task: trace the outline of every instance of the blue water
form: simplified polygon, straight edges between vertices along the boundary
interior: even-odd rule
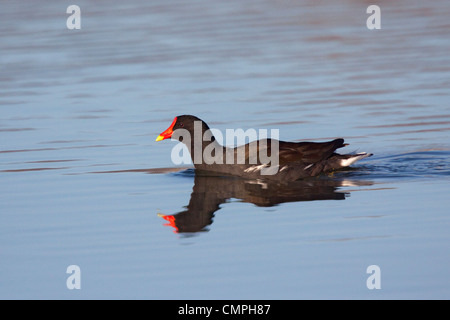
[[[450,7],[446,1],[381,3],[381,30],[366,29],[367,4],[344,0],[332,4],[301,1],[129,1],[112,7],[108,1],[78,1],[82,15],[81,30],[66,29],[66,9],[72,2],[41,1],[25,5],[17,1],[3,1],[0,12],[0,299],[309,299],[448,299],[450,295],[449,269],[450,113],[450,43],[448,39]],[[195,114],[217,129],[280,129],[280,139],[323,141],[342,136],[350,145],[342,151],[375,153],[349,170],[282,188],[255,181],[196,176],[190,166],[174,166],[169,155],[176,142],[155,140],[177,114]],[[66,268],[72,264],[81,267],[81,289],[68,290]],[[366,283],[369,265],[381,267],[381,289],[368,290]]]

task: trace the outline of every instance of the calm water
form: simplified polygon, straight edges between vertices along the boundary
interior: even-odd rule
[[[1,1],[0,19],[0,298],[38,299],[123,298],[172,299],[426,298],[450,299],[450,236],[449,232],[450,152],[450,42],[449,1],[380,1],[382,30],[368,30],[366,8],[373,3],[362,1],[336,1],[331,4],[313,1],[131,1],[113,6],[107,1],[76,1],[81,9],[81,30],[66,29],[66,9],[73,1]],[[153,142],[177,114],[195,114],[217,129],[279,128],[281,140],[325,140],[342,136],[350,145],[345,151],[366,151],[376,154],[353,169],[285,186],[229,178],[196,176],[192,169],[174,166],[169,157],[175,141]],[[68,265],[78,265],[81,270],[81,290],[69,290],[66,285]],[[377,264],[381,271],[381,290],[368,290],[366,268]]]

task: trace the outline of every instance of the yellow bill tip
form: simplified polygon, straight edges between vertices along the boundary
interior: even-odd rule
[[[158,135],[158,136],[155,141],[159,141],[164,140],[164,137],[162,135]]]

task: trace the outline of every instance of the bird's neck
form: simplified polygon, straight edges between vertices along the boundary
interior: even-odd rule
[[[216,163],[220,163],[220,157],[223,157],[225,148],[218,142],[207,125],[203,122],[195,122],[194,127],[194,131],[191,135],[190,139],[184,139],[182,142],[188,147],[192,161],[195,167],[198,167],[198,165],[209,164],[212,162]]]

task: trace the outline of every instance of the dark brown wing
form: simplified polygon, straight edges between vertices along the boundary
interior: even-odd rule
[[[319,162],[328,158],[332,155],[336,149],[346,146],[348,144],[344,144],[344,139],[334,139],[336,140],[321,143],[311,142],[291,142],[279,141],[278,148],[279,164],[284,165],[290,163],[299,163],[310,164]],[[257,148],[258,160],[260,160],[261,153],[270,157],[272,154],[272,142],[271,138],[266,140],[261,140],[252,142],[246,145],[234,149],[235,155],[236,156],[238,150],[245,151],[245,163],[256,163],[254,162],[249,162],[250,155],[255,152],[249,152],[249,146],[252,145]],[[257,163],[259,164],[262,162],[258,161]]]
[[[343,139],[337,139],[327,142],[320,143],[312,142],[301,142],[297,143],[293,142],[284,142],[280,141],[279,146],[279,159],[280,165],[291,163],[295,162],[300,163],[310,164],[319,162],[328,158],[334,153],[336,149],[340,148],[345,146]]]

